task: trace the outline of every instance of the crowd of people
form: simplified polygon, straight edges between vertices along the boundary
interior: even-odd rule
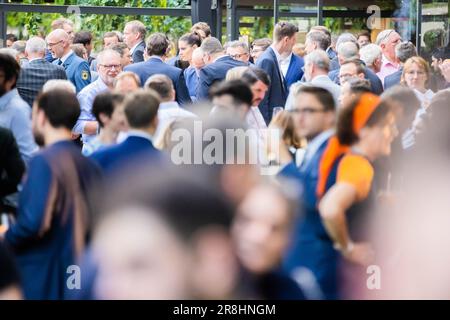
[[[272,38],[255,39],[251,44],[240,40],[222,43],[206,23],[198,22],[174,44],[165,33],[148,34],[142,21],[129,21],[121,31],[105,31],[101,50],[94,54],[92,33],[75,30],[71,20],[61,18],[52,22],[52,31],[44,38],[33,36],[24,41],[9,35],[6,48],[0,49],[0,299],[296,299],[449,298],[448,276],[450,239],[447,235],[450,145],[450,46],[435,49],[429,62],[418,55],[415,45],[403,38],[394,29],[332,35],[325,26],[314,26],[307,32],[304,44],[298,42],[299,27],[287,21],[275,24]],[[236,145],[227,138],[232,131]],[[175,44],[177,54],[169,55]],[[256,150],[256,162],[250,155]]]

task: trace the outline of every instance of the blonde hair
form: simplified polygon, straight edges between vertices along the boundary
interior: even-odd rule
[[[236,80],[241,80],[243,75],[246,71],[250,69],[249,67],[245,66],[238,66],[240,67],[235,67],[227,71],[226,76],[225,80],[227,81]]]
[[[417,56],[413,56],[406,61],[403,66],[403,70],[400,83],[406,86],[405,75],[413,65],[413,64],[417,64],[421,69],[423,69],[426,75],[427,79],[426,83],[428,83],[430,76],[430,67],[427,61],[422,58],[423,57]]]
[[[296,133],[293,120],[292,115],[289,111],[283,110],[275,115],[270,122],[269,127],[277,127],[281,129],[283,133],[282,138],[286,145],[290,147],[295,147],[297,150],[303,146],[302,140]]]

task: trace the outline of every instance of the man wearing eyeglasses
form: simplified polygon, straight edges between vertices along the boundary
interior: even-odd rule
[[[111,49],[106,49],[98,54],[97,61],[97,67],[99,78],[84,88],[77,96],[80,103],[81,113],[77,122],[73,129],[74,133],[82,135],[82,139],[83,145],[90,141],[98,134],[99,126],[94,115],[92,113],[92,108],[95,97],[100,93],[109,90],[113,90],[114,84],[114,80],[122,70],[120,54],[116,51]]]
[[[56,59],[52,63],[64,67],[68,79],[75,85],[77,93],[81,91],[86,86],[91,82],[90,70],[88,62],[76,55],[70,48],[71,42],[70,37],[63,29],[56,29],[49,34],[46,38],[47,46],[52,57]]]
[[[379,33],[376,40],[376,44],[380,46],[382,50],[382,63],[380,71],[377,75],[383,83],[386,76],[390,75],[399,70],[400,67],[398,61],[395,50],[396,45],[401,42],[401,37],[395,30],[391,29],[387,29]]]
[[[250,53],[248,45],[245,42],[241,41],[231,41],[233,42],[228,42],[225,46],[226,54],[236,60],[241,61],[249,65],[251,64],[249,60],[250,60]]]

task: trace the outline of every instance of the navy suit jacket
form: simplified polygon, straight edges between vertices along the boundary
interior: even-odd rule
[[[132,55],[132,57],[133,63],[137,63],[145,61],[143,56],[145,48],[145,44],[144,41],[141,41],[135,49]]]
[[[302,69],[304,65],[304,59],[300,57],[295,54],[292,54],[292,56],[288,70],[285,78],[287,85],[288,90],[292,84],[301,80],[303,76],[304,73]]]
[[[366,67],[364,67],[363,66],[364,70],[365,79],[369,80],[369,81],[371,85],[371,90],[374,94],[381,95],[383,92],[383,86],[381,81],[379,78],[373,71]],[[331,71],[328,75],[331,80],[338,84],[339,84],[339,75],[340,67],[339,69]]]
[[[167,76],[172,80],[176,93],[176,101],[181,105],[188,104],[192,102],[188,91],[183,73],[181,69],[169,65],[165,63],[160,59],[155,57],[153,57],[148,60],[143,62],[134,63],[125,67],[124,70],[133,72],[139,76],[142,85],[144,85],[147,79],[151,76],[157,74],[163,74]]]
[[[106,177],[111,177],[111,176],[127,169],[138,163],[142,163],[143,164],[148,161],[153,161],[158,159],[161,153],[155,148],[150,140],[143,137],[135,136],[129,136],[126,140],[119,144],[99,150],[91,155],[91,159],[98,163],[102,169]]]
[[[271,117],[272,119],[273,108],[279,106],[284,107],[288,96],[288,89],[287,84],[281,73],[277,59],[273,50],[270,46],[260,57],[257,61],[257,66],[263,69],[269,76],[271,80],[271,84],[269,89],[266,94],[263,100],[259,106],[261,112],[267,124],[270,123]]]
[[[66,72],[67,79],[71,81],[75,85],[77,93],[81,91],[84,87],[91,83],[91,75],[89,65],[87,61],[79,57],[78,57],[73,51],[62,65]],[[52,63],[57,65],[60,59],[55,59]]]
[[[401,68],[401,69],[392,74],[385,77],[384,82],[384,88],[385,90],[393,86],[400,84],[402,72],[403,72],[403,68]]]
[[[66,72],[62,66],[58,66],[48,62],[44,59],[36,59],[28,63],[25,67],[21,68],[20,74],[16,86],[21,97],[31,106],[39,92],[41,91],[43,86],[48,80],[57,79],[67,79]]]
[[[71,141],[60,141],[46,148],[31,159],[25,183],[19,197],[19,204],[17,220],[6,233],[5,240],[14,250],[21,277],[24,294],[26,299],[64,299],[68,277],[72,275],[67,272],[69,266],[77,264],[78,258],[88,231],[86,211],[81,208],[87,204],[86,199],[91,187],[101,179],[100,169],[90,160],[82,156],[80,149]],[[77,207],[75,195],[79,196],[83,205]],[[83,220],[84,224],[80,225],[79,221]]]
[[[229,56],[224,56],[215,61],[214,63],[204,66],[200,71],[197,90],[197,96],[198,100],[204,100],[208,98],[209,94],[209,90],[212,85],[217,82],[224,80],[228,71],[229,70],[235,67],[244,66],[248,66],[248,64],[234,59]]]

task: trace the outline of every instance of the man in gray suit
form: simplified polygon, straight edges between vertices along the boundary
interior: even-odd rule
[[[306,82],[302,83],[298,82],[292,85],[290,92],[294,92],[293,88],[310,83],[309,84],[315,87],[319,87],[324,89],[330,92],[333,97],[336,107],[338,104],[338,100],[340,95],[341,87],[332,81],[328,76],[329,69],[330,65],[330,60],[327,53],[324,50],[318,49],[312,51],[304,57],[305,65],[305,73],[304,73]],[[288,100],[287,100],[285,108],[286,110],[290,110],[292,107],[292,94],[289,94]]]
[[[39,37],[32,37],[26,42],[25,53],[29,61],[29,62],[26,66],[22,68],[16,85],[20,96],[28,103],[31,107],[37,95],[47,81],[54,79],[67,79],[66,73],[63,67],[47,62],[45,58],[46,46],[45,40]]]
[[[145,41],[146,31],[145,25],[141,21],[136,20],[126,23],[123,34],[124,34],[124,43],[129,47],[132,58],[133,63],[143,62],[144,60]]]

